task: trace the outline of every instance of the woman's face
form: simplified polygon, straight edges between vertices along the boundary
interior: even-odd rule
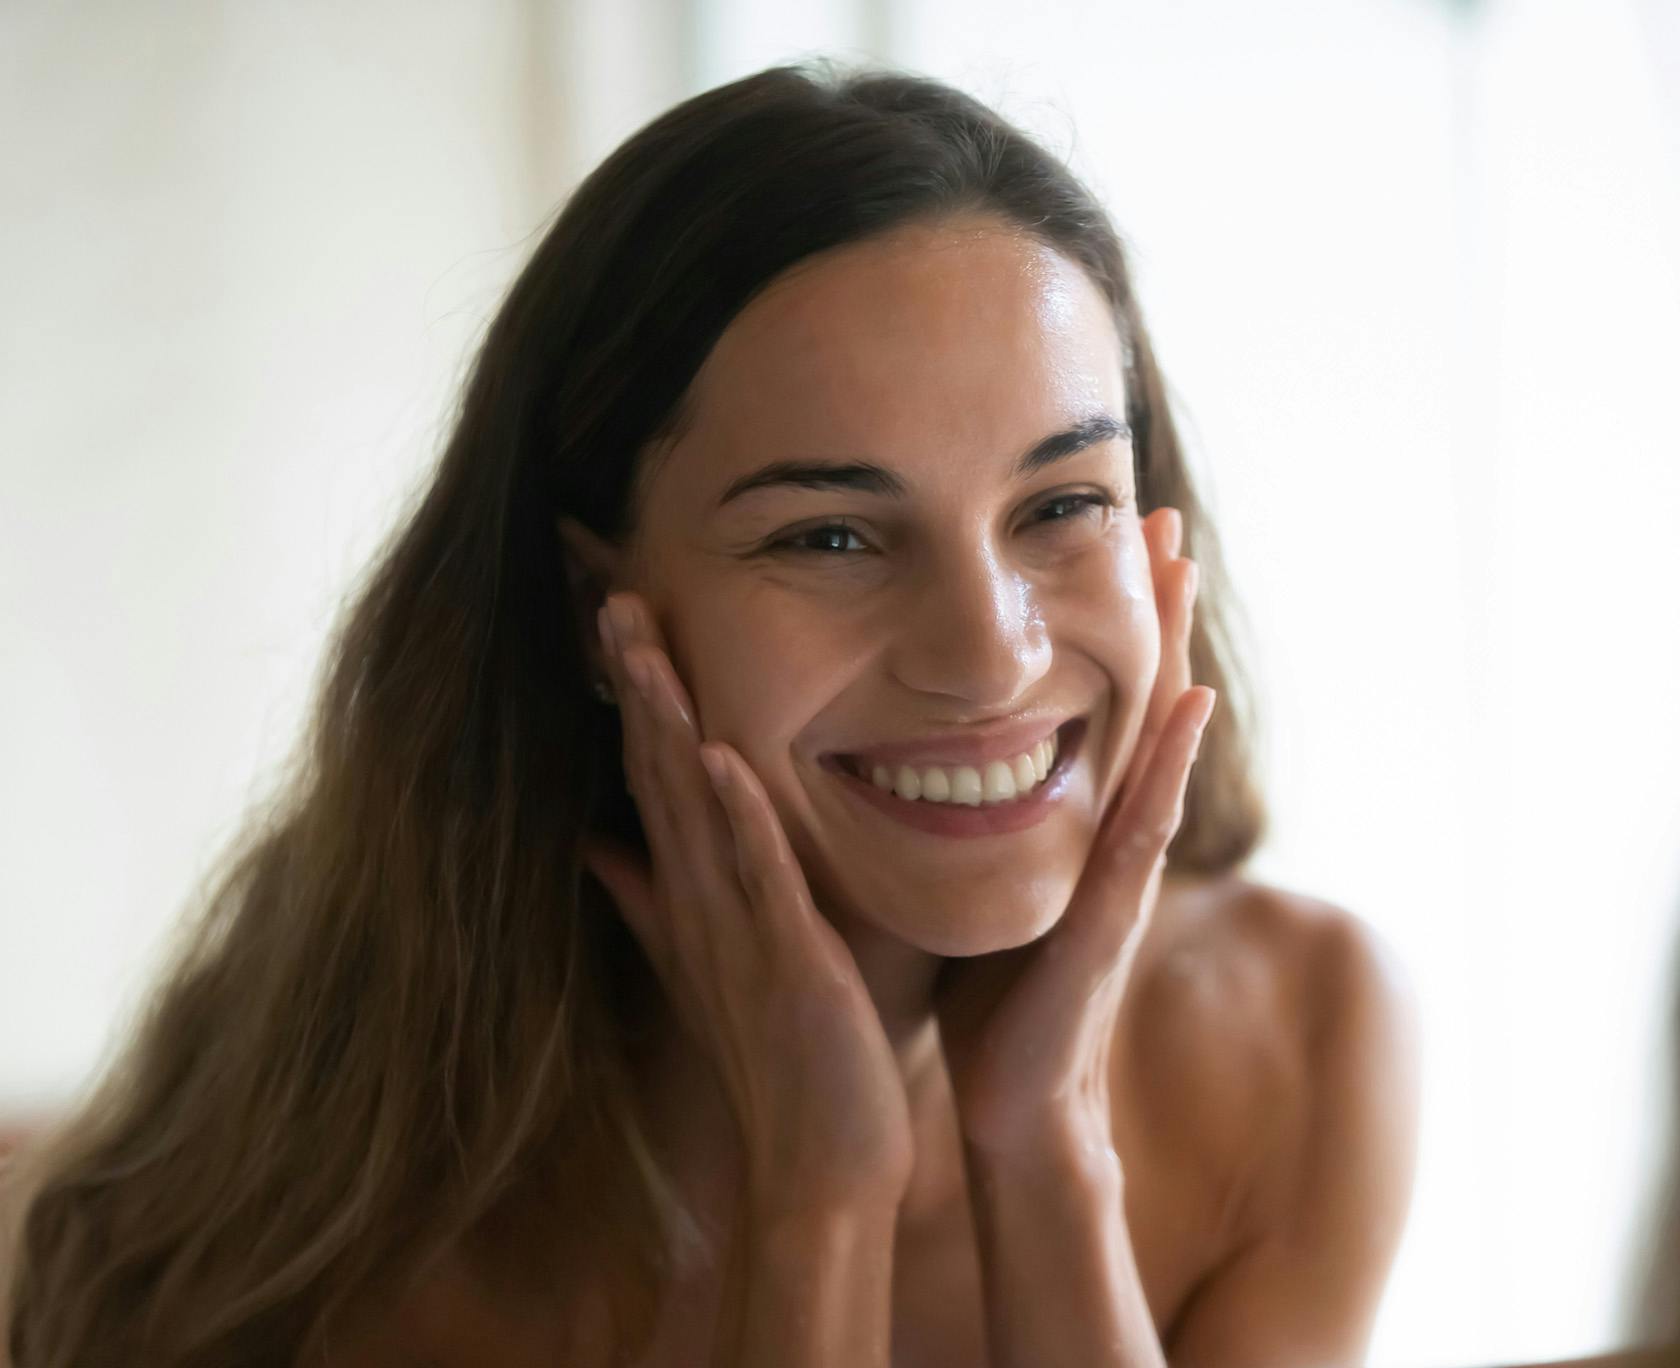
[[[857,919],[933,954],[965,957],[1020,945],[1049,930],[1065,908],[1139,732],[1161,651],[1149,563],[1136,506],[1119,339],[1102,295],[1079,267],[1036,239],[989,218],[907,228],[811,258],[783,275],[733,319],[695,379],[687,430],[648,470],[623,582],[647,597],[693,699],[702,736],[732,743],[764,783],[821,907],[832,919]],[[994,760],[1035,784],[1025,797],[996,801]],[[1032,763],[1035,742],[1056,737],[1056,766],[1038,783]],[[978,778],[982,802],[936,801],[942,783],[971,798]]]

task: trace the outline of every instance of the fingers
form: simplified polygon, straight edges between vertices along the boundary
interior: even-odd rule
[[[1091,1000],[1122,991],[1134,956],[1151,915],[1165,867],[1166,850],[1181,823],[1188,776],[1213,706],[1214,690],[1199,685],[1186,693],[1170,715],[1148,768],[1102,823],[1071,905],[1055,933],[1064,943],[1062,958],[1069,980],[1065,993]]]
[[[720,742],[708,742],[701,746],[701,758],[727,815],[734,845],[736,873],[760,934],[796,951],[814,949],[824,938],[825,925],[814,907],[806,880],[768,796],[756,775],[734,748]]]
[[[693,719],[694,711],[643,605],[630,602],[619,637],[619,655],[634,695],[625,711],[627,770],[634,763],[656,815],[648,836],[657,863],[690,871],[680,892],[693,892],[691,917],[679,914],[674,934],[681,948],[686,931],[715,972],[747,947],[766,958],[791,955],[809,968],[832,971],[846,962],[844,946],[815,908],[804,874],[762,782],[738,751],[724,742],[702,742]],[[612,596],[621,613],[631,595]],[[643,789],[636,790],[638,806],[644,806]]]
[[[1183,693],[1170,713],[1148,765],[1136,785],[1106,819],[1096,841],[1087,875],[1092,880],[1091,892],[1099,905],[1123,921],[1134,920],[1146,910],[1150,888],[1164,869],[1166,850],[1181,824],[1189,775],[1217,700],[1214,689],[1196,685]],[[1129,933],[1129,925],[1117,928],[1120,934]]]
[[[1166,557],[1171,558],[1178,557],[1182,549],[1183,527],[1182,514],[1176,508],[1166,507],[1159,511],[1165,525],[1160,534],[1161,545]]]
[[[1164,863],[1166,849],[1181,824],[1189,773],[1216,700],[1214,689],[1191,684],[1190,647],[1198,571],[1194,562],[1176,555],[1182,544],[1182,517],[1176,509],[1164,508],[1152,516],[1146,529],[1161,632],[1160,662],[1140,733],[1120,789],[1097,837],[1082,885],[1082,916],[1067,918],[1070,936],[1091,937],[1084,950],[1091,963],[1101,965],[1119,953],[1150,906]]]
[[[1190,647],[1193,610],[1199,579],[1197,563],[1177,556],[1182,543],[1183,520],[1178,510],[1165,507],[1153,515],[1146,529],[1161,637],[1160,660],[1144,720],[1128,773],[1128,790],[1146,770],[1175,706],[1191,684]]]
[[[626,777],[643,820],[653,861],[653,895],[608,853],[591,855],[642,940],[687,1033],[702,1045],[720,1075],[742,1139],[749,1187],[772,1203],[791,1193],[804,1203],[855,1189],[859,1179],[884,1186],[908,1171],[909,1123],[903,1090],[881,1022],[842,939],[817,915],[800,869],[763,786],[737,751],[720,742],[701,747],[693,707],[644,607],[627,594],[614,594],[602,622],[603,640],[623,719]],[[724,776],[714,789],[707,762]]]
[[[626,594],[617,594],[608,607],[620,613],[610,621],[617,648],[606,644],[625,680],[624,723],[627,774],[644,821],[656,867],[676,880],[673,926],[666,932],[680,954],[694,954],[712,977],[777,954],[822,955],[831,937],[827,925],[816,911],[803,874],[768,795],[753,770],[733,747],[721,742],[701,743],[693,708],[645,607]]]
[[[701,763],[699,753],[700,738],[691,703],[667,655],[659,645],[640,641],[626,648],[627,669],[641,679],[640,696],[631,709],[634,725],[641,725],[653,758],[653,771],[660,784],[673,841],[672,852],[692,881],[716,892],[727,882],[728,862],[724,857],[732,839],[727,821]]]
[[[602,634],[613,686],[620,700],[626,780],[640,812],[662,898],[658,905],[659,928],[677,958],[693,962],[703,977],[715,982],[719,960],[738,953],[741,928],[718,923],[739,900],[726,858],[733,837],[700,764],[693,707],[665,653],[649,613],[629,595],[614,595],[603,611]],[[718,910],[700,914],[698,905]]]
[[[1169,717],[1152,760],[1136,789],[1108,820],[1120,837],[1117,845],[1128,852],[1153,857],[1163,855],[1182,818],[1182,804],[1190,772],[1217,701],[1216,691],[1207,686],[1193,686],[1182,694]]]

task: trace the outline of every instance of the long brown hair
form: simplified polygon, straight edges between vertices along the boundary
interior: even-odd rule
[[[1258,844],[1264,819],[1250,754],[1251,700],[1232,661],[1230,597],[1213,529],[1192,486],[1117,236],[1100,204],[1059,160],[974,98],[927,78],[818,61],[770,69],[690,98],[634,134],[578,186],[504,299],[477,357],[434,479],[380,553],[333,636],[307,734],[287,781],[210,882],[119,1058],[20,1175],[9,1343],[17,1368],[97,1363],[281,1364],[320,1354],[328,1321],[372,1290],[421,1273],[513,1208],[544,1213],[558,1240],[610,1221],[652,1284],[683,1217],[649,1152],[635,1105],[634,1066],[659,990],[636,944],[579,859],[590,832],[640,842],[613,714],[590,694],[583,631],[593,631],[555,534],[561,515],[621,540],[639,459],[676,430],[689,383],[726,324],[773,278],[803,257],[910,222],[980,210],[1029,230],[1083,266],[1111,302],[1127,356],[1128,419],[1135,433],[1140,510],[1177,506],[1201,577],[1192,666],[1222,697],[1195,768],[1170,867],[1209,874],[1233,871]],[[587,1173],[624,1177],[618,1204]],[[616,1308],[633,1326],[647,1303]]]

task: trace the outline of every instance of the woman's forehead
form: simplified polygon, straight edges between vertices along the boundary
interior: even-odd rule
[[[1107,301],[1082,268],[1032,235],[1003,227],[917,226],[827,252],[792,269],[748,304],[721,336],[693,384],[690,436],[735,447],[758,440],[785,441],[820,433],[844,445],[922,445],[932,432],[960,441],[990,432],[1005,440],[1045,422],[1101,406],[1124,413],[1124,385],[1120,342]]]

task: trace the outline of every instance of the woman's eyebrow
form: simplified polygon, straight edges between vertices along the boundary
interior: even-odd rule
[[[718,508],[751,491],[778,486],[825,490],[845,489],[901,499],[909,490],[901,476],[873,462],[850,462],[785,460],[772,462],[733,481],[718,500]],[[1101,411],[1038,441],[1017,459],[1012,474],[1018,479],[1102,441],[1128,438],[1133,434],[1128,424]]]

